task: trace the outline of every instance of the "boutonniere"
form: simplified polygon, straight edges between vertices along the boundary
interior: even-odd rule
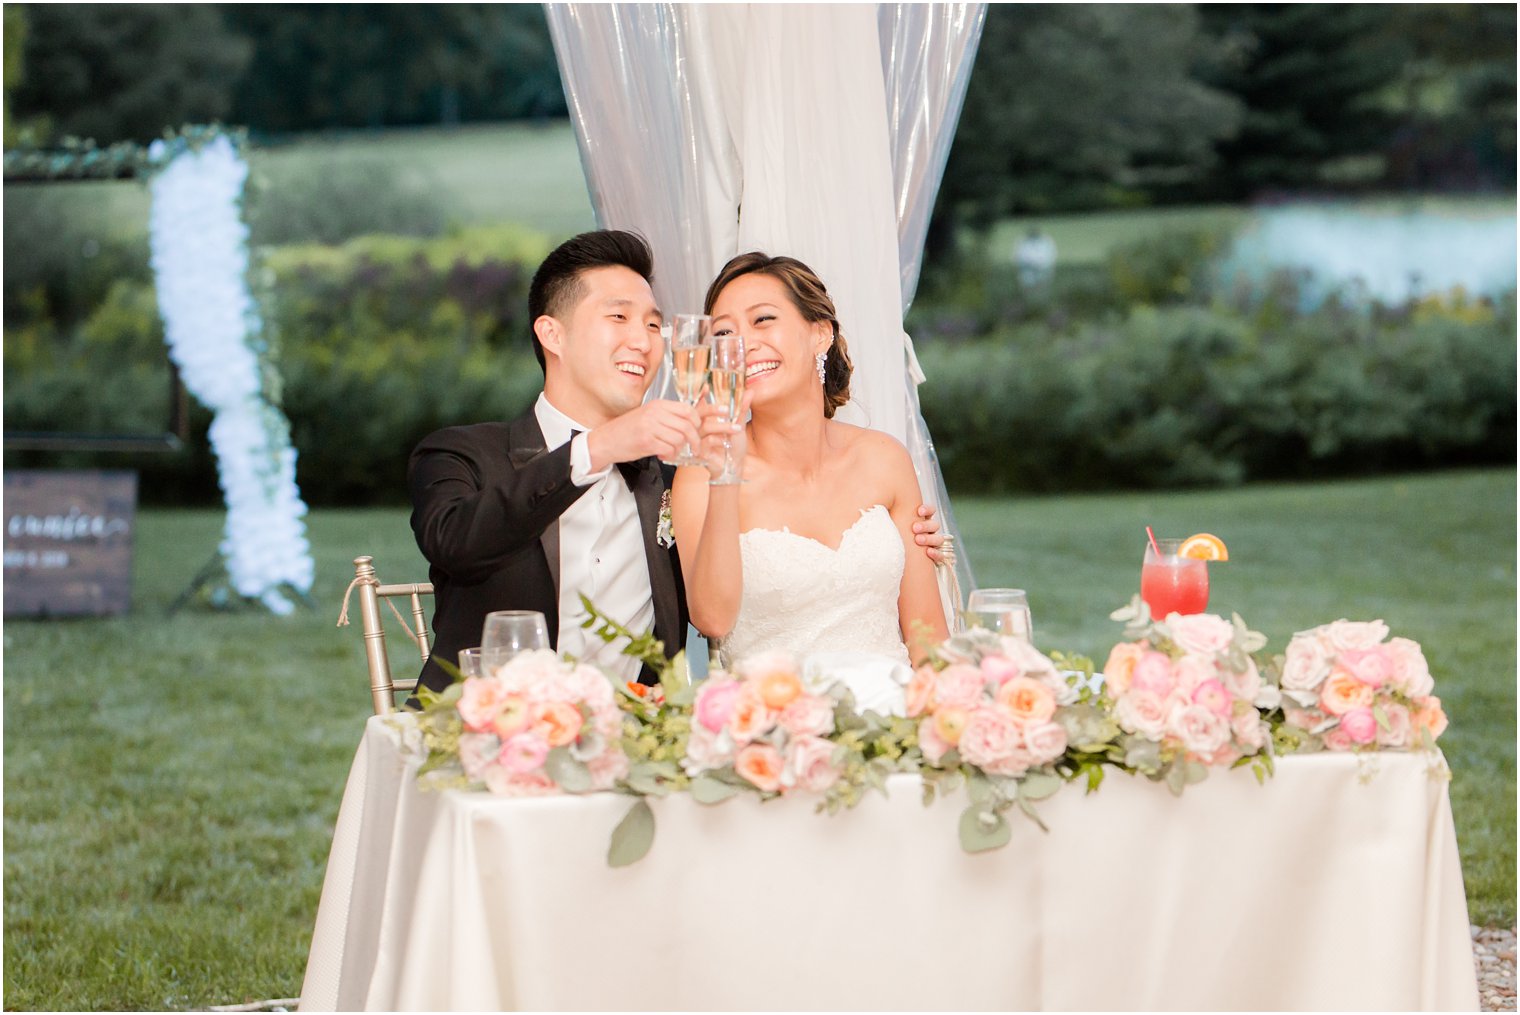
[[[667,489],[662,494],[657,529],[657,543],[667,549],[675,545],[671,504],[671,492]]]

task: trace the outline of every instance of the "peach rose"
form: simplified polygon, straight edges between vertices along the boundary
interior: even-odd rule
[[[1420,645],[1409,639],[1397,637],[1389,640],[1386,647],[1390,657],[1393,672],[1392,683],[1399,690],[1412,699],[1418,699],[1429,695],[1433,689],[1433,680]]]
[[[1344,731],[1348,739],[1354,744],[1363,745],[1375,742],[1379,726],[1370,708],[1355,708],[1342,715],[1339,728]]]
[[[1448,719],[1443,709],[1439,698],[1434,696],[1428,696],[1418,702],[1414,718],[1415,723],[1429,733],[1431,740],[1437,739],[1446,729],[1448,725]]]
[[[1386,646],[1376,646],[1371,649],[1363,650],[1348,650],[1341,653],[1338,658],[1338,665],[1364,684],[1374,688],[1383,686],[1393,675],[1391,661],[1385,650]]]
[[[999,708],[977,708],[968,718],[958,740],[958,746],[962,758],[970,764],[984,768],[1012,752],[1021,742],[1019,726],[1009,715]]]
[[[780,711],[793,702],[803,691],[801,680],[795,670],[770,670],[752,681],[760,698],[768,709]]]
[[[969,710],[955,707],[942,707],[934,715],[934,727],[936,732],[942,740],[951,745],[957,745],[969,720]]]
[[[529,724],[529,704],[521,695],[514,693],[505,696],[501,704],[499,713],[492,724],[492,728],[498,736],[505,740],[515,735]]]
[[[1216,715],[1229,717],[1232,709],[1232,698],[1222,683],[1216,679],[1210,679],[1198,684],[1192,695],[1192,702],[1205,708]]]
[[[780,753],[774,746],[765,743],[749,744],[739,751],[735,760],[735,772],[749,782],[764,792],[776,792],[780,790],[783,761]]]
[[[1144,641],[1137,643],[1120,643],[1113,648],[1103,668],[1104,681],[1111,697],[1117,698],[1129,690],[1136,665],[1150,646]]]
[[[568,703],[551,701],[532,704],[529,709],[530,726],[533,732],[540,736],[552,747],[564,746],[574,741],[579,733],[584,721],[580,710]]]
[[[925,761],[931,765],[938,765],[953,746],[939,735],[936,728],[936,718],[932,715],[921,718],[918,727],[918,742]]]
[[[1411,743],[1412,723],[1410,710],[1406,706],[1393,702],[1386,702],[1382,706],[1387,725],[1386,729],[1379,727],[1377,734],[1377,741],[1379,745],[1395,749],[1407,748]]]
[[[1068,739],[1065,728],[1058,723],[1046,722],[1027,727],[1024,731],[1024,742],[1035,766],[1054,761],[1063,755],[1067,747]]]
[[[834,704],[830,699],[817,695],[804,693],[783,709],[779,717],[779,724],[791,735],[824,736],[834,730]]]
[[[1354,709],[1370,708],[1374,697],[1373,689],[1355,678],[1352,674],[1337,667],[1326,680],[1321,690],[1319,703],[1321,708],[1330,715],[1342,716]]]
[[[834,744],[819,737],[799,736],[793,738],[787,748],[782,782],[790,788],[794,786],[807,792],[825,792],[836,782],[840,774],[832,762]]]
[[[789,672],[795,674],[799,671],[796,662],[791,654],[781,650],[769,650],[748,656],[735,666],[735,674],[747,681],[758,679],[771,672]]]
[[[517,735],[504,742],[499,753],[499,763],[508,773],[519,774],[541,768],[550,749],[549,743],[537,731],[529,730]]]
[[[1118,700],[1115,712],[1115,718],[1124,730],[1154,740],[1160,740],[1165,732],[1167,715],[1165,699],[1145,690],[1132,690]]]
[[[1178,615],[1175,619],[1168,618],[1165,627],[1172,639],[1184,653],[1196,653],[1210,655],[1221,653],[1229,647],[1234,637],[1234,630],[1230,621],[1218,616],[1206,614]]]
[[[777,717],[759,696],[758,691],[746,685],[735,700],[734,707],[728,723],[727,729],[738,743],[747,743],[761,737],[775,726]]]
[[[1146,651],[1136,664],[1131,683],[1131,688],[1149,693],[1164,698],[1172,690],[1174,683],[1171,660],[1166,654],[1156,651]]]
[[[488,732],[507,694],[506,688],[498,681],[490,678],[472,677],[465,680],[461,696],[456,706],[467,729],[473,732]]]
[[[906,689],[906,713],[909,718],[916,718],[930,711],[935,705],[934,693],[937,676],[932,667],[925,665],[916,669],[910,679]]]
[[[1329,654],[1316,638],[1299,635],[1290,642],[1286,654],[1280,683],[1284,689],[1309,691],[1319,687],[1330,672]]]
[[[1053,692],[1042,683],[1029,677],[1019,676],[1009,680],[998,689],[995,701],[1014,719],[1020,722],[1046,722],[1055,714],[1056,702]]]
[[[979,668],[964,664],[954,664],[940,671],[935,682],[935,697],[939,708],[971,709],[981,703],[985,682],[982,672]]]
[[[1319,628],[1319,635],[1323,643],[1332,651],[1338,653],[1350,650],[1368,650],[1388,637],[1389,629],[1383,621],[1355,622],[1342,619]]]
[[[714,733],[723,729],[731,718],[738,696],[744,688],[738,681],[709,677],[698,690],[694,704],[694,712],[699,725]]]

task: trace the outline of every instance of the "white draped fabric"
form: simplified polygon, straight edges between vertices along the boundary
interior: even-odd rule
[[[855,5],[548,4],[546,8],[594,206],[601,226],[635,230],[648,237],[656,253],[655,292],[667,312],[697,309],[708,282],[730,256],[751,249],[799,257],[820,273],[835,301],[855,369],[851,401],[839,418],[888,432],[912,451],[926,502],[936,505],[951,535],[956,531],[914,392],[918,369],[901,319],[917,279],[923,239],[981,27],[984,5]],[[960,608],[952,582],[943,586],[949,616]]]
[[[1012,842],[1000,850],[972,856],[961,852],[955,830],[965,796],[923,807],[917,777],[892,776],[887,798],[872,794],[850,813],[817,815],[810,797],[761,803],[748,796],[705,808],[683,793],[653,803],[658,828],[651,853],[630,868],[612,869],[605,862],[608,837],[631,803],[620,794],[512,799],[482,793],[421,791],[401,744],[407,716],[371,718],[343,796],[302,989],[304,1010],[1475,1010],[1477,993],[1455,835],[1440,755],[1394,753],[1368,758],[1330,753],[1279,759],[1276,776],[1260,787],[1247,769],[1217,772],[1179,798],[1145,779],[1113,773],[1094,796],[1070,785],[1040,806],[1049,834],[1014,814]]]

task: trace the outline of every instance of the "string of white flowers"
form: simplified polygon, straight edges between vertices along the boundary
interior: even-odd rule
[[[154,142],[148,152],[152,167],[150,227],[151,259],[169,353],[187,389],[214,414],[209,434],[228,511],[220,551],[236,593],[261,602],[275,614],[286,615],[294,608],[288,592],[308,593],[313,579],[313,563],[303,521],[307,510],[298,490],[288,421],[264,387],[265,372],[273,365],[261,362],[263,324],[248,285],[248,229],[240,215],[248,169],[236,142],[213,127]]]

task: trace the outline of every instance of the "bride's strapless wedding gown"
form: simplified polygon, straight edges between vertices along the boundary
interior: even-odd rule
[[[903,540],[886,507],[879,504],[862,510],[860,518],[842,534],[838,549],[788,530],[752,529],[740,534],[743,588],[739,613],[733,629],[718,645],[725,666],[762,651],[784,650],[800,658],[808,682],[841,679],[854,691],[858,708],[902,714],[903,687],[911,673],[899,623],[898,600],[905,559]]]

